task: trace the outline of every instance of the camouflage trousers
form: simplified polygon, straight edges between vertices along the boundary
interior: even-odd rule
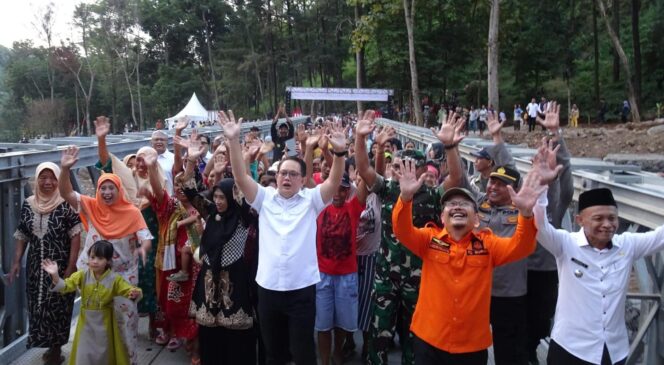
[[[405,249],[400,248],[396,250],[391,249],[386,253],[379,254],[377,260],[374,287],[374,299],[372,303],[373,318],[371,326],[371,339],[369,345],[369,364],[387,364],[389,347],[396,331],[399,335],[402,352],[402,364],[407,365],[414,364],[413,343],[413,336],[409,330],[412,317],[418,297],[421,275],[421,269],[422,263],[420,259]]]

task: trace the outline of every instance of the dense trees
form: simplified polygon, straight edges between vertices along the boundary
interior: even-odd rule
[[[98,0],[87,5],[80,5],[72,16],[77,35],[63,44],[54,43],[49,37],[49,9],[40,14],[44,47],[29,41],[16,42],[10,50],[0,47],[0,121],[5,140],[15,140],[22,133],[87,133],[89,119],[98,114],[111,114],[116,132],[127,123],[144,128],[154,126],[154,120],[175,114],[195,91],[207,108],[231,108],[250,118],[267,116],[283,98],[285,86],[374,87],[395,89],[395,104],[412,108],[413,90],[418,88],[423,102],[433,104],[454,100],[466,105],[489,104],[487,76],[490,66],[497,65],[492,99],[501,101],[496,107],[508,111],[514,105],[539,96],[566,101],[567,97],[580,106],[582,118],[595,117],[599,97],[607,100],[611,118],[629,94],[627,85],[633,84],[634,98],[644,119],[654,116],[656,103],[664,97],[664,0],[603,0],[607,22],[595,7],[597,1],[559,0],[544,2],[533,0],[490,1],[482,0],[198,0]],[[306,103],[299,104],[304,111],[356,110],[355,103]],[[623,51],[622,68],[614,72],[614,59],[622,61],[606,29],[613,30]],[[489,28],[492,3],[498,16],[497,38],[489,39]],[[411,60],[416,61],[417,83],[411,76]],[[411,16],[413,25],[410,33],[406,21]],[[409,55],[409,32],[414,51]]]

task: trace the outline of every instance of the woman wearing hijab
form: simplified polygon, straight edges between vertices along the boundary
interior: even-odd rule
[[[189,313],[199,325],[199,348],[201,364],[256,364],[256,335],[253,328],[252,303],[250,296],[251,268],[245,254],[245,246],[251,233],[250,223],[255,222],[250,213],[250,206],[234,195],[234,179],[224,178],[211,189],[211,194],[197,193],[193,179],[188,179],[184,191],[188,198],[199,211],[200,217],[207,217],[204,231],[200,242],[199,255],[201,263],[201,270],[196,281]],[[188,162],[186,175],[192,176],[194,162]],[[212,201],[208,200],[207,196],[211,197]]]
[[[145,156],[150,155],[158,156],[156,150],[150,147],[143,147],[135,154],[130,154],[120,160],[114,155],[108,152],[106,144],[106,136],[110,130],[110,124],[108,118],[101,116],[95,120],[95,131],[98,141],[98,150],[99,160],[96,167],[107,173],[114,173],[120,177],[128,200],[140,209],[147,226],[153,238],[152,247],[158,247],[159,226],[157,217],[150,203],[141,191],[152,191],[149,183],[147,166],[145,162]],[[138,285],[143,293],[143,298],[138,304],[138,311],[142,314],[149,314],[149,338],[154,339],[157,335],[156,323],[157,305],[155,260],[156,250],[152,250],[146,254],[146,262],[139,261],[139,280]],[[160,177],[162,187],[166,186],[166,180],[160,167],[159,168]],[[158,343],[163,345],[166,343]]]
[[[104,239],[109,241],[113,244],[114,252],[112,266],[112,270],[134,286],[138,285],[138,257],[145,261],[147,252],[151,250],[152,236],[148,229],[139,209],[127,199],[120,177],[114,174],[102,174],[98,180],[95,198],[85,196],[73,191],[70,179],[70,169],[78,159],[78,147],[72,145],[62,152],[61,168],[59,188],[61,196],[79,213],[87,233],[84,249],[77,262],[78,270],[87,269],[88,257],[87,252],[94,242]],[[132,364],[137,364],[137,354],[136,349],[138,326],[138,315],[136,303],[125,297],[114,297],[114,317],[118,323],[121,336]]]
[[[19,276],[21,259],[29,243],[26,271],[27,300],[29,317],[29,330],[27,347],[45,347],[49,349],[43,355],[44,364],[60,364],[64,359],[61,354],[61,347],[68,342],[71,323],[74,295],[62,295],[50,291],[50,278],[41,268],[42,260],[49,259],[58,263],[60,277],[66,278],[76,271],[76,261],[80,246],[81,221],[78,215],[60,195],[58,188],[59,167],[51,162],[40,163],[36,169],[34,195],[27,198],[22,205],[18,227],[14,235],[17,241],[15,255],[9,277],[10,283]]]

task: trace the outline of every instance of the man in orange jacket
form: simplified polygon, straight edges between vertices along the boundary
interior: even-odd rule
[[[393,230],[398,240],[423,260],[422,275],[419,297],[410,329],[414,335],[415,364],[487,364],[487,349],[492,343],[489,321],[489,314],[493,268],[524,258],[534,251],[536,244],[536,230],[533,218],[532,209],[544,187],[540,185],[540,179],[536,171],[528,173],[517,195],[510,185],[509,190],[513,204],[520,210],[515,234],[511,238],[495,236],[489,228],[475,230],[479,225],[476,203],[471,192],[462,188],[454,188],[447,190],[441,199],[443,228],[428,226],[424,228],[415,228],[412,223],[412,197],[424,181],[415,177],[415,167],[414,162],[406,160],[398,177],[400,184],[400,196],[393,210]]]

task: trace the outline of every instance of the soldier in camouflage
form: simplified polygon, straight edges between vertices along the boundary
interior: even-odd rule
[[[400,335],[402,354],[402,364],[414,364],[414,359],[411,334],[409,329],[416,302],[418,297],[422,262],[395,238],[392,229],[392,209],[400,194],[399,181],[387,180],[370,167],[365,140],[375,127],[372,120],[361,120],[357,124],[355,145],[357,169],[363,179],[382,200],[382,238],[377,261],[374,287],[375,295],[373,311],[374,315],[371,331],[371,342],[369,346],[369,363],[374,364],[387,364],[388,349],[395,331]],[[440,188],[423,185],[413,198],[413,224],[417,227],[423,227],[430,223],[440,225]],[[438,136],[445,145],[455,145],[455,140],[461,140],[461,128],[455,128],[454,123],[444,123]],[[424,154],[419,151],[403,151],[401,158],[415,160],[418,179],[426,170]],[[391,136],[384,134],[375,138],[378,148],[377,155],[382,154],[382,144]],[[456,120],[456,114],[450,114],[450,121]],[[397,324],[401,325],[397,332]]]

